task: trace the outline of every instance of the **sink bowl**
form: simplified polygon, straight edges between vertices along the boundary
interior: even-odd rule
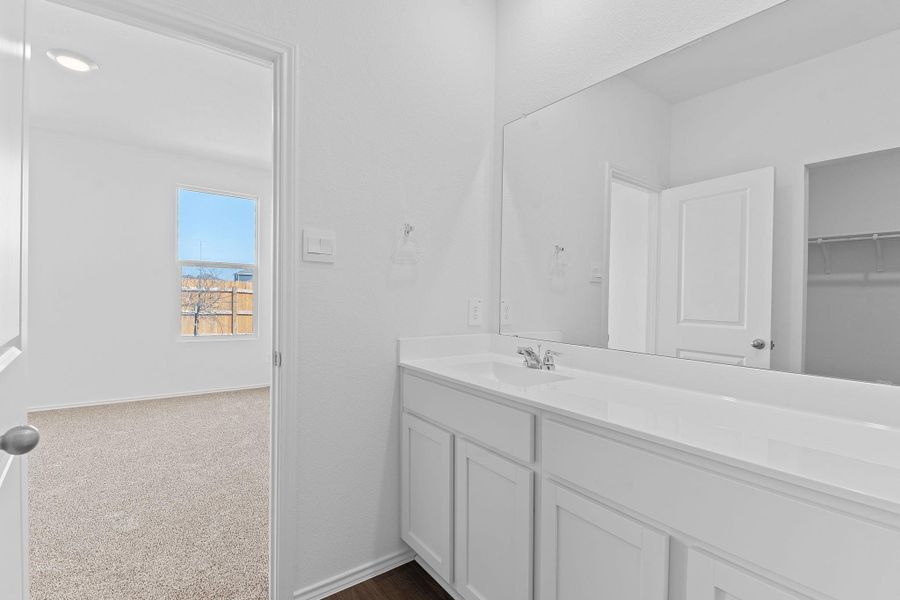
[[[522,366],[516,366],[504,363],[489,361],[487,362],[468,363],[454,366],[454,370],[465,376],[491,380],[491,381],[519,387],[527,387],[568,380],[572,378],[549,371],[533,369]]]

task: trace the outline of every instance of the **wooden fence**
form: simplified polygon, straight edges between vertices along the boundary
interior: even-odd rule
[[[248,335],[253,333],[254,281],[230,281],[215,279],[183,277],[181,291],[182,314],[181,319],[181,332],[182,336],[229,335]]]

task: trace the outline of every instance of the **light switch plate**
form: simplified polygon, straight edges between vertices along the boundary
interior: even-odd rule
[[[478,326],[483,324],[483,298],[471,297],[468,300],[468,326]]]
[[[303,230],[302,241],[302,260],[312,262],[322,262],[331,263],[335,262],[336,248],[336,239],[335,232],[331,230],[327,230],[307,228]]]
[[[512,324],[511,306],[509,300],[501,300],[500,315],[501,325],[508,325]]]

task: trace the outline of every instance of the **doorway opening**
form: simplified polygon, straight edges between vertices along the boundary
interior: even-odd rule
[[[900,213],[897,208],[896,194],[900,184],[900,149],[890,149],[825,161],[807,165],[807,260],[803,357],[804,373],[895,385],[900,385],[900,369],[893,358],[900,350],[900,325],[896,318],[896,308],[900,300]]]
[[[271,592],[272,397],[275,314],[275,177],[273,113],[275,87],[273,65],[45,0],[30,1],[28,39],[33,55],[28,75],[29,253],[29,345],[18,395],[27,401],[29,421],[42,431],[42,443],[28,458],[29,587],[31,600],[68,598],[268,599]],[[218,200],[193,213],[180,204],[180,190],[200,191]],[[74,68],[59,56],[75,56],[91,68]]]
[[[631,178],[613,173],[610,183],[608,218],[609,222],[608,297],[608,348],[646,353],[655,351],[657,245],[658,235],[659,190]]]
[[[659,207],[661,187],[643,180],[615,167],[607,165],[607,182],[606,230],[608,242],[604,284],[607,298],[606,335],[608,348],[636,352],[655,352],[656,342],[659,228]]]

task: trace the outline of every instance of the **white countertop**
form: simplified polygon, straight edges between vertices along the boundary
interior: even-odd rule
[[[568,379],[523,387],[495,380],[470,368],[479,363],[497,363],[525,369],[518,357],[490,352],[419,358],[401,352],[399,363],[401,367],[543,410],[632,434],[727,462],[755,466],[759,472],[900,514],[900,431],[898,427],[733,398],[561,366],[554,373]]]

